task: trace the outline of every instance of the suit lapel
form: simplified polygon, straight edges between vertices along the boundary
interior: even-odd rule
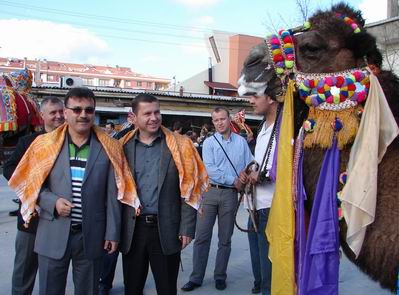
[[[70,191],[69,196],[73,195],[72,194],[71,185],[71,172],[70,165],[69,152],[68,141],[67,136],[64,141],[64,142],[63,146],[59,155],[59,159],[57,161],[57,167],[54,167],[54,169],[60,169],[62,170],[66,180],[66,187],[68,187]]]
[[[158,186],[158,196],[160,195],[160,191],[164,182],[168,169],[171,158],[171,154],[168,148],[166,143],[166,139],[165,139],[161,141],[161,146],[160,165],[159,173]]]
[[[100,143],[94,134],[91,135],[91,136],[89,152],[89,155],[85,170],[84,178],[82,183],[82,187],[83,185],[87,179],[95,163],[102,148],[101,144]]]

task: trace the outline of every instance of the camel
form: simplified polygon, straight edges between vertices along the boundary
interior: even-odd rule
[[[340,3],[325,11],[317,11],[304,26],[290,31],[293,39],[295,60],[294,65],[288,64],[293,70],[286,72],[283,79],[276,70],[278,66],[270,48],[270,39],[266,42],[258,45],[252,49],[245,62],[239,82],[240,86],[251,88],[253,92],[262,91],[266,88],[264,93],[278,100],[285,91],[286,80],[298,78],[299,74],[317,74],[342,72],[352,69],[364,69],[369,66],[368,71],[374,71],[384,91],[390,109],[397,122],[399,118],[399,79],[390,71],[380,70],[382,63],[382,55],[377,47],[375,38],[368,33],[363,27],[365,22],[360,12],[343,3]],[[379,282],[381,286],[394,292],[396,288],[399,262],[399,170],[399,140],[397,137],[389,146],[383,158],[378,167],[378,180],[377,201],[374,221],[367,229],[361,250],[357,258],[345,240],[347,228],[344,219],[340,221],[340,236],[341,246],[347,257],[372,279]],[[307,209],[311,208],[318,177],[327,147],[314,140],[315,134],[309,133],[305,135],[303,171],[304,185],[308,199]],[[355,139],[357,129],[361,119],[361,109],[365,102],[359,99],[359,103],[350,115],[350,119],[355,128],[343,139],[339,139],[341,153],[340,162],[341,172],[345,171],[353,143]],[[315,110],[298,98],[303,94],[297,79],[297,89],[295,103],[295,129],[297,133],[305,120],[315,116]],[[343,189],[341,184],[338,190]]]
[[[32,75],[31,71],[27,69],[23,69],[23,70],[6,73],[0,75],[0,143],[3,139],[3,146],[15,146],[19,138],[30,133],[41,126],[42,122],[39,112],[39,107],[37,101],[29,93],[32,86]]]

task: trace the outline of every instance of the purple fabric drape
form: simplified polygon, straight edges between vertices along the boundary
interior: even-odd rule
[[[303,183],[303,153],[302,144],[298,141],[302,141],[302,138],[298,138],[297,145],[300,145],[299,150],[300,148],[299,154],[298,165],[296,168],[296,195],[296,216],[295,243],[295,266],[296,282],[299,287],[300,280],[301,282],[306,243],[305,213],[304,203],[307,198]]]
[[[331,295],[338,294],[339,254],[339,242],[338,223],[337,202],[336,197],[339,174],[339,152],[336,139],[334,138],[333,146],[326,152],[318,181],[312,209],[304,259],[298,288],[298,295]]]
[[[281,125],[282,111],[281,111],[278,118],[277,123],[275,138],[276,143],[275,144],[275,150],[273,158],[272,166],[270,172],[269,171],[269,176],[273,182],[276,182],[277,168],[277,164],[278,148],[280,129]]]

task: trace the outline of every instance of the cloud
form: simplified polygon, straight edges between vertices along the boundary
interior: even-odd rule
[[[61,24],[48,21],[34,20],[4,19],[0,21],[0,27],[7,28],[7,34],[2,34],[0,52],[0,56],[21,58],[25,57],[30,58],[45,58],[49,60],[73,61],[75,62],[88,63],[99,60],[103,57],[110,53],[110,48],[106,42],[88,30],[74,27],[68,24]]]
[[[215,21],[213,17],[211,16],[205,15],[200,17],[195,20],[195,23],[200,26],[209,26],[213,24],[214,24]]]
[[[363,16],[366,20],[366,23],[369,23],[385,19],[387,18],[387,0],[381,0],[377,1],[373,0],[364,0],[359,4],[359,8],[362,12]]]
[[[176,0],[174,1],[185,6],[189,8],[203,8],[213,6],[220,2],[222,0]]]
[[[192,28],[186,32],[186,36],[197,40],[189,42],[181,47],[181,52],[185,55],[190,56],[194,56],[201,59],[207,60],[208,52],[206,45],[206,36],[209,35],[205,33],[208,31],[211,32],[211,26],[215,21],[212,16],[205,15],[199,17],[191,21]]]

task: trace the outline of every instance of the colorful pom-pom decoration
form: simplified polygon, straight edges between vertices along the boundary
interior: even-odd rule
[[[358,24],[352,19],[342,14],[338,13],[336,13],[336,16],[340,19],[344,21],[347,25],[349,25],[356,34],[361,32],[361,30]]]
[[[347,100],[350,100],[358,103],[362,103],[366,100],[370,86],[369,73],[365,70],[355,70],[353,72],[335,76],[327,76],[318,80],[310,78],[306,78],[298,83],[300,97],[307,105],[315,107],[325,102],[329,104],[333,104],[337,105]],[[307,97],[311,97],[314,95],[318,95],[318,101]]]
[[[343,124],[341,120],[337,118],[336,118],[334,122],[333,121],[332,126],[333,130],[337,132],[341,130],[343,126]]]
[[[277,35],[270,35],[268,43],[274,65],[275,70],[278,75],[282,75],[286,73],[286,70],[290,71],[294,68],[295,64],[295,59],[294,42],[292,36],[293,33],[292,30],[280,30]]]
[[[303,127],[305,131],[305,132],[309,133],[313,132],[315,127],[316,123],[313,119],[309,119],[305,121],[304,120]]]
[[[342,172],[339,177],[339,180],[342,185],[345,185],[347,181],[347,172],[345,171],[346,172]]]
[[[303,25],[303,26],[305,30],[309,30],[311,27],[311,23],[309,21],[305,21]]]

